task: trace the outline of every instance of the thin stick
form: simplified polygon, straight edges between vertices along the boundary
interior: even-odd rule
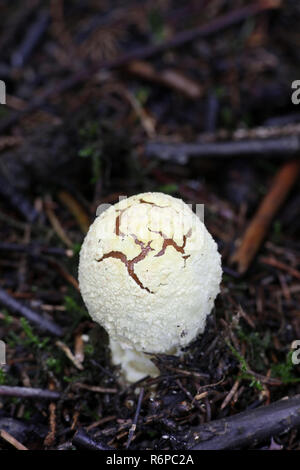
[[[237,263],[239,272],[244,273],[248,268],[261,245],[262,242],[265,237],[273,218],[283,203],[298,177],[300,170],[300,160],[292,160],[283,165],[278,172],[269,191],[262,201],[258,209],[244,235],[240,245],[231,258],[231,263]]]
[[[52,226],[52,227],[58,236],[65,244],[68,248],[72,248],[73,247],[73,243],[68,236],[62,226],[62,225],[57,217],[54,212],[52,206],[52,201],[50,196],[49,195],[45,197],[45,210],[48,218]]]
[[[23,252],[28,254],[34,257],[40,255],[41,253],[50,255],[59,256],[63,256],[72,257],[74,252],[70,249],[65,249],[58,247],[51,247],[45,246],[35,243],[24,244],[20,244],[4,242],[0,242],[0,250],[2,251]]]
[[[132,61],[128,66],[126,70],[129,73],[147,81],[156,83],[175,90],[183,94],[190,99],[199,99],[203,94],[203,87],[194,80],[184,75],[180,72],[176,70],[168,69],[157,71],[151,63],[143,61]]]
[[[46,447],[50,447],[54,444],[55,440],[56,432],[56,405],[57,404],[52,401],[49,405],[49,426],[50,428],[48,433],[45,439],[44,440],[44,444]],[[54,390],[55,386],[53,382],[50,382],[49,387],[50,390]]]
[[[90,224],[90,220],[88,215],[80,204],[74,199],[72,195],[65,191],[60,191],[58,195],[59,198],[63,203],[75,217],[83,233],[87,233]]]
[[[88,385],[83,383],[77,382],[75,384],[74,382],[74,387],[81,389],[87,390],[96,393],[104,393],[113,394],[118,393],[118,389],[116,388],[109,388],[98,386]]]
[[[263,263],[281,270],[286,272],[292,276],[298,279],[300,279],[300,272],[296,269],[272,257],[261,257],[260,256],[259,261]]]
[[[18,49],[13,53],[11,61],[13,67],[23,67],[25,63],[38,43],[41,39],[45,32],[49,23],[49,14],[46,10],[41,10],[34,21],[29,27],[26,31],[26,35]]]
[[[280,400],[269,405],[246,411],[232,416],[207,423],[193,428],[186,437],[191,443],[188,449],[195,450],[210,450],[233,449],[251,446],[280,433],[287,432],[291,429],[300,425],[300,395],[297,395],[292,398]]]
[[[4,132],[21,119],[28,114],[43,106],[48,99],[59,95],[79,84],[91,78],[95,73],[99,73],[100,69],[113,69],[128,65],[133,60],[137,60],[146,59],[163,52],[169,49],[179,47],[189,43],[199,38],[204,38],[228,28],[262,12],[280,7],[281,2],[277,0],[262,0],[247,6],[237,9],[213,20],[209,23],[200,27],[179,33],[169,40],[159,44],[142,47],[127,53],[116,59],[110,62],[102,62],[94,64],[87,70],[83,70],[72,75],[58,84],[48,89],[40,96],[31,102],[27,108],[23,111],[12,114],[0,127],[0,133]]]
[[[55,343],[57,347],[58,347],[63,351],[68,358],[74,365],[77,369],[81,370],[85,369],[84,368],[82,364],[74,355],[70,349],[66,344],[59,340]]]
[[[2,385],[4,386],[0,386],[0,396],[11,396],[23,398],[45,399],[48,400],[57,400],[60,398],[60,394],[58,392],[49,390],[45,390],[37,388],[6,386]]]
[[[27,450],[29,449],[22,444],[19,441],[6,431],[2,429],[0,431],[0,437],[10,444],[18,450]]]
[[[137,423],[139,416],[141,408],[143,398],[144,394],[144,390],[143,386],[140,390],[140,392],[139,396],[136,410],[133,422],[130,428],[127,442],[126,447],[126,449],[128,449],[134,436],[135,430],[136,432]]]
[[[98,440],[96,441],[91,438],[86,432],[85,430],[81,429],[79,429],[74,436],[73,440],[73,444],[81,448],[84,448],[88,450],[114,450],[114,448],[109,446],[106,444]]]
[[[241,379],[239,376],[234,383],[234,384],[230,391],[223,401],[221,405],[220,410],[223,410],[229,403],[235,394],[238,389],[238,388],[240,384]]]
[[[78,291],[80,291],[79,288],[79,284],[77,280],[65,269],[63,265],[56,260],[51,257],[47,256],[45,256],[40,258],[44,260],[54,269],[69,283]]]
[[[60,326],[49,320],[45,318],[13,298],[4,290],[0,287],[0,304],[17,314],[18,314],[26,318],[31,322],[35,324],[39,329],[56,336],[63,336],[63,331]]]
[[[257,156],[278,156],[291,157],[300,152],[300,143],[299,136],[292,135],[287,137],[264,139],[257,139],[233,141],[227,141],[211,143],[200,142],[190,143],[178,143],[156,142],[150,142],[146,144],[145,152],[147,156],[159,158],[161,160],[171,161],[180,164],[186,164],[189,158],[208,158],[217,157],[250,156],[252,157]]]

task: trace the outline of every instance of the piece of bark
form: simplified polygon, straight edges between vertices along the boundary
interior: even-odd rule
[[[300,426],[300,394],[290,398],[280,400],[269,405],[250,410],[225,418],[210,422],[193,428],[185,438],[192,441],[188,447],[191,450],[211,450],[234,449],[253,446],[265,440]]]
[[[237,264],[238,272],[242,273],[246,272],[253,259],[260,247],[266,235],[272,221],[274,217],[286,198],[289,192],[297,180],[300,170],[300,160],[293,160],[284,164],[275,176],[273,183],[269,191],[262,201],[259,207],[245,233],[239,246],[232,256],[230,261]]]

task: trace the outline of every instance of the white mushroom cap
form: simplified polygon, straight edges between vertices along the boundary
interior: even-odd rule
[[[212,308],[219,289],[222,274],[221,259],[215,242],[198,216],[181,200],[162,193],[144,193],[125,199],[110,207],[97,217],[91,226],[82,246],[80,254],[79,273],[79,283],[82,296],[91,317],[105,328],[110,337],[111,344],[119,345],[121,349],[132,349],[137,352],[160,353],[177,353],[180,347],[186,346],[200,333],[204,331],[206,319]],[[123,361],[115,359],[114,363]]]

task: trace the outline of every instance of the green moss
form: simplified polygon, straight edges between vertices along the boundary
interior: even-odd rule
[[[60,374],[63,369],[63,365],[61,361],[58,359],[53,357],[49,357],[46,361],[46,365],[48,368],[53,370],[56,374]]]
[[[287,355],[286,360],[285,362],[279,363],[272,366],[271,371],[273,377],[278,378],[285,384],[288,384],[300,382],[300,378],[299,377],[295,377],[294,372],[294,368],[295,366],[292,361],[292,357],[293,351],[290,351]]]
[[[0,366],[0,385],[4,385],[6,382],[6,374],[4,370],[4,368],[3,370]]]
[[[30,346],[35,346],[39,349],[43,349],[47,344],[49,341],[49,337],[45,338],[41,341],[39,337],[36,335],[34,333],[31,326],[27,320],[28,319],[22,318],[21,318],[20,322],[23,330],[26,336],[26,338],[23,342],[25,345]]]
[[[178,185],[176,184],[165,184],[167,185],[163,185],[158,188],[158,191],[168,194],[173,194],[178,192]]]
[[[240,379],[250,381],[250,387],[254,387],[260,391],[263,389],[261,382],[252,374],[247,363],[246,359],[242,356],[240,352],[235,349],[229,341],[225,341],[230,350],[239,363],[240,371],[241,371],[240,375]]]

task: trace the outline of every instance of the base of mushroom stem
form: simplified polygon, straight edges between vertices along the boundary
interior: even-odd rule
[[[110,346],[112,363],[115,365],[120,365],[123,378],[128,382],[133,383],[138,381],[142,379],[147,376],[156,377],[160,374],[159,370],[154,364],[151,360],[151,355],[140,352],[134,349],[130,349],[126,347],[121,343],[110,339]],[[179,351],[174,348],[174,350],[168,353],[171,354],[178,355]]]

